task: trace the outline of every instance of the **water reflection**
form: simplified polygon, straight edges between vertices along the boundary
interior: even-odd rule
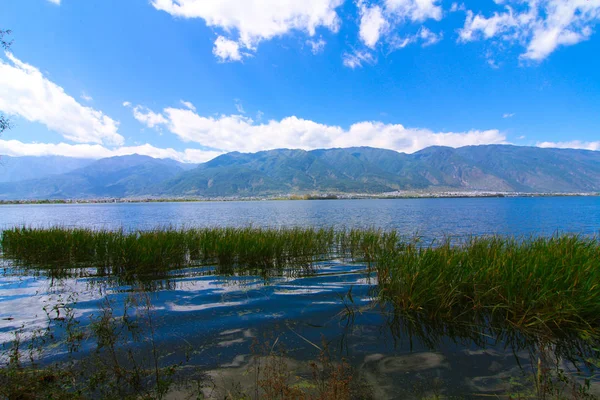
[[[43,362],[66,361],[72,356],[79,362],[95,355],[98,348],[98,329],[102,321],[121,335],[117,359],[121,360],[120,368],[133,368],[152,365],[153,348],[158,349],[161,368],[178,365],[177,373],[187,377],[198,367],[219,383],[219,389],[212,392],[216,397],[229,383],[253,391],[249,371],[272,353],[256,352],[257,344],[269,343],[269,348],[281,357],[279,367],[289,369],[306,384],[312,374],[310,363],[319,358],[326,344],[332,360],[346,359],[353,370],[353,379],[374,398],[426,398],[437,395],[471,397],[517,393],[529,398],[540,390],[553,391],[585,388],[585,379],[594,376],[596,360],[600,360],[599,343],[575,336],[544,338],[524,334],[508,326],[490,326],[482,321],[468,320],[452,323],[429,319],[417,314],[397,313],[394,309],[373,302],[373,289],[377,282],[365,269],[365,265],[350,265],[340,262],[323,263],[315,276],[277,276],[266,281],[260,276],[214,276],[203,269],[178,272],[168,279],[130,284],[94,277],[3,276],[0,280],[0,340],[5,344],[14,339],[14,332],[21,329],[24,334],[52,327],[54,340],[44,343]],[[84,332],[81,345],[76,353],[69,353],[69,329],[66,325],[71,315],[77,322],[76,329]],[[98,354],[108,357],[107,341]],[[144,322],[137,332],[133,327],[133,321]],[[123,321],[131,321],[132,325],[123,330]],[[592,378],[590,391],[597,390],[596,383]]]

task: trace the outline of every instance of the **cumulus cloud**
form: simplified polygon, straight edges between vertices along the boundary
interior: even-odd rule
[[[323,124],[293,116],[277,120],[260,123],[242,115],[202,116],[188,109],[166,108],[163,112],[167,129],[179,137],[183,142],[194,142],[204,146],[226,151],[235,151],[252,152],[280,148],[295,148],[309,150],[320,148],[368,146],[390,149],[405,152],[414,152],[432,145],[441,145],[455,147],[481,144],[506,143],[506,136],[497,130],[457,132],[435,132],[425,129],[407,128],[399,124],[385,124],[381,122],[369,121],[356,123],[345,129],[339,126]]]
[[[537,145],[538,147],[547,148],[563,148],[561,149],[568,148],[575,149],[596,150],[600,150],[600,141],[590,142],[575,140],[576,141],[558,142],[538,142]]]
[[[240,52],[240,45],[236,41],[230,40],[220,35],[216,40],[214,44],[213,53],[221,62],[234,61],[238,61],[242,60],[244,53]]]
[[[27,120],[44,124],[47,128],[61,134],[65,139],[80,143],[90,143],[118,145],[122,144],[124,139],[118,132],[119,123],[104,114],[100,111],[80,104],[71,96],[65,93],[64,89],[48,79],[36,68],[19,60],[10,53],[6,53],[9,63],[0,59],[0,110],[8,114],[21,116]]]
[[[520,56],[522,60],[540,61],[546,58],[559,47],[572,45],[588,39],[591,35],[593,27],[600,21],[600,0],[504,0],[495,2],[504,5],[503,10],[488,17],[469,10],[463,27],[459,32],[459,40],[463,42],[489,39],[519,44],[524,46],[525,50]]]
[[[342,57],[342,61],[344,66],[354,69],[362,67],[364,63],[372,65],[376,63],[376,59],[370,52],[366,51],[355,51],[351,53],[344,53]]]
[[[158,10],[162,10],[176,17],[203,19],[207,26],[217,28],[227,36],[219,36],[216,41],[213,53],[223,61],[239,61],[243,58],[242,48],[251,51],[256,51],[258,44],[262,41],[287,34],[293,31],[301,31],[311,36],[315,35],[317,28],[322,27],[337,33],[340,22],[336,10],[345,0],[221,0],[217,1],[195,0],[152,0],[151,4]]]
[[[370,48],[374,48],[388,24],[383,15],[381,7],[377,6],[372,6],[370,7],[361,2],[359,5],[360,15],[361,15],[359,31],[359,36],[363,43]]]
[[[208,151],[197,149],[186,149],[180,152],[170,148],[158,148],[148,144],[136,146],[127,146],[110,149],[98,144],[94,145],[90,144],[44,143],[24,143],[17,140],[0,140],[0,154],[11,156],[50,156],[48,155],[82,158],[98,159],[108,157],[137,154],[150,156],[156,158],[167,158],[188,163],[199,163],[208,161],[222,154],[222,152],[214,151]]]

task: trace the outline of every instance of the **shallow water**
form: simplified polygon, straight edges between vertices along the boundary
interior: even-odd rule
[[[174,363],[182,358],[182,345],[193,348],[189,363],[211,372],[214,378],[223,382],[244,381],[253,358],[252,344],[268,340],[284,345],[289,363],[301,373],[307,366],[301,362],[316,359],[324,338],[333,354],[347,359],[373,391],[375,398],[418,398],[437,393],[470,397],[479,394],[505,393],[515,389],[515,382],[530,382],[533,369],[527,347],[514,347],[503,338],[468,333],[449,335],[430,327],[426,334],[410,331],[410,323],[400,320],[391,327],[389,310],[373,304],[372,290],[376,282],[363,265],[333,261],[320,264],[316,276],[278,276],[267,281],[259,277],[222,277],[200,274],[194,269],[182,271],[167,282],[157,282],[149,294],[155,317],[155,338]],[[558,231],[594,235],[600,228],[600,198],[502,198],[494,199],[353,200],[345,201],[297,201],[147,204],[53,205],[0,206],[0,228],[18,225],[49,226],[53,225],[135,229],[153,228],[158,225],[193,226],[295,226],[378,227],[398,230],[407,234],[419,233],[427,239],[494,233],[512,235],[550,235]],[[29,332],[47,327],[48,319],[44,307],[54,319],[53,304],[68,303],[84,328],[89,323],[90,316],[98,314],[103,299],[109,299],[117,316],[122,314],[126,300],[141,289],[121,285],[103,278],[86,277],[55,280],[12,270],[9,260],[4,260],[4,273],[0,278],[0,343],[7,343],[18,329]],[[45,352],[46,360],[59,360],[67,356],[64,345]],[[93,343],[83,343],[82,354],[93,349]],[[148,344],[137,343],[142,350]]]
[[[166,363],[184,362],[184,349],[193,349],[185,363],[208,372],[221,391],[232,383],[252,386],[248,376],[257,355],[252,345],[276,342],[285,349],[285,360],[296,376],[310,376],[309,362],[318,359],[324,340],[336,359],[345,358],[375,398],[421,398],[434,394],[467,398],[481,394],[500,394],[516,390],[517,385],[531,385],[535,362],[534,349],[499,337],[490,332],[476,333],[476,326],[450,334],[443,328],[420,326],[414,332],[409,321],[391,320],[390,309],[374,304],[371,294],[377,282],[361,264],[352,265],[334,261],[321,263],[315,275],[271,278],[267,283],[260,277],[238,277],[196,276],[194,270],[184,271],[167,283],[162,281],[149,292],[153,317],[154,337],[164,354],[170,354]],[[122,316],[127,300],[138,295],[139,287],[121,286],[108,282],[104,278],[52,279],[42,276],[12,275],[10,267],[0,279],[0,342],[6,343],[14,338],[11,333],[21,328],[23,337],[37,329],[42,329],[58,315],[51,307],[56,304],[69,304],[82,329],[86,329],[92,315],[99,316],[103,301],[109,300],[115,316]],[[44,353],[45,362],[67,360],[67,349],[63,344]],[[83,342],[77,358],[94,350],[95,342]],[[129,345],[147,353],[150,349],[148,343],[143,340]],[[138,302],[129,315],[143,312]],[[565,369],[574,370],[573,366],[565,364]]]

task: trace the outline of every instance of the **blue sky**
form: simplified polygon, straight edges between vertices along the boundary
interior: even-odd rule
[[[3,0],[0,6],[0,29],[11,29],[12,48],[0,58],[0,111],[10,116],[14,126],[0,138],[0,153],[14,156],[55,154],[91,158],[137,153],[199,163],[227,151],[251,152],[281,147],[309,149],[366,145],[410,152],[432,145],[462,146],[471,144],[504,143],[600,150],[600,35],[596,33],[600,16],[600,0],[473,0],[461,2],[436,0]]]

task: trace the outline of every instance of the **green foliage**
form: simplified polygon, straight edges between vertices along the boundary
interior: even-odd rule
[[[0,47],[4,49],[4,50],[8,50],[12,43],[12,42],[5,40],[5,36],[10,35],[12,31],[8,30],[1,30],[0,28]],[[0,133],[8,129],[10,129],[11,125],[9,119],[0,113]]]
[[[5,36],[7,36],[11,34],[12,33],[11,30],[1,30],[0,28],[0,48],[1,46],[4,50],[8,50],[12,44],[12,41],[7,41],[5,38]]]

